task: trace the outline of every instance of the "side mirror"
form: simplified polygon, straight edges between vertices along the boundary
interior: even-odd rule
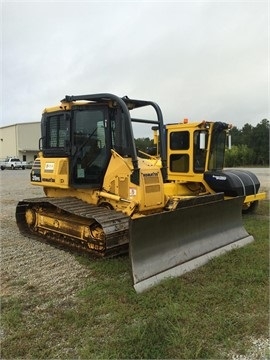
[[[45,137],[41,137],[40,139],[39,137],[39,150],[42,150],[44,147],[44,143]]]
[[[228,134],[228,149],[231,149],[231,145],[232,147],[231,142],[231,134]]]
[[[203,150],[206,148],[206,133],[204,132],[200,132],[199,141],[199,147],[202,151]]]

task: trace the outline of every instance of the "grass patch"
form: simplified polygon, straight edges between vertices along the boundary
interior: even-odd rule
[[[247,246],[215,259],[206,265],[179,278],[166,280],[156,287],[142,294],[136,294],[132,286],[129,261],[128,257],[94,261],[83,258],[78,259],[91,269],[93,277],[87,281],[83,290],[77,294],[76,301],[72,306],[50,306],[37,311],[38,300],[41,305],[43,300],[35,298],[32,308],[24,300],[5,298],[2,303],[2,323],[4,327],[4,335],[2,343],[2,358],[8,359],[17,358],[38,359],[53,358],[72,359],[76,358],[87,359],[124,359],[147,359],[152,358],[161,359],[187,359],[230,358],[230,351],[243,355],[247,354],[250,347],[252,338],[267,338],[269,334],[269,279],[269,205],[266,201],[261,203],[256,216],[244,216],[244,223],[247,230],[256,240]]]

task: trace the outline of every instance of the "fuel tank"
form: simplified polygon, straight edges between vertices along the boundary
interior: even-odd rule
[[[260,187],[260,183],[256,175],[249,171],[245,170],[231,169],[226,170],[219,170],[207,171],[204,175],[204,179],[209,186],[216,192],[223,192],[225,196],[233,196],[231,197],[240,196],[244,196],[257,194]]]

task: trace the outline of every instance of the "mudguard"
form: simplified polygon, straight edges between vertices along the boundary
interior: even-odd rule
[[[244,197],[237,197],[227,200],[219,200],[195,205],[189,206],[172,211],[164,212],[135,219],[131,221],[130,228],[130,241],[129,248],[133,274],[134,286],[136,292],[141,292],[155,285],[163,279],[169,277],[176,277],[203,265],[211,259],[237,247],[241,247],[253,241],[253,237],[249,235],[243,226],[242,219],[242,207]]]

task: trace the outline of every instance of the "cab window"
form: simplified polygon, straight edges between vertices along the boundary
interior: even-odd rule
[[[182,131],[180,132],[172,132],[170,135],[170,146],[171,150],[185,150],[189,149],[189,132],[187,131]]]
[[[174,132],[171,132],[169,137],[170,145],[169,167],[171,172],[182,172],[186,173],[189,172],[190,163],[190,158],[188,152],[188,151],[190,147],[190,135],[188,131],[178,131]]]

